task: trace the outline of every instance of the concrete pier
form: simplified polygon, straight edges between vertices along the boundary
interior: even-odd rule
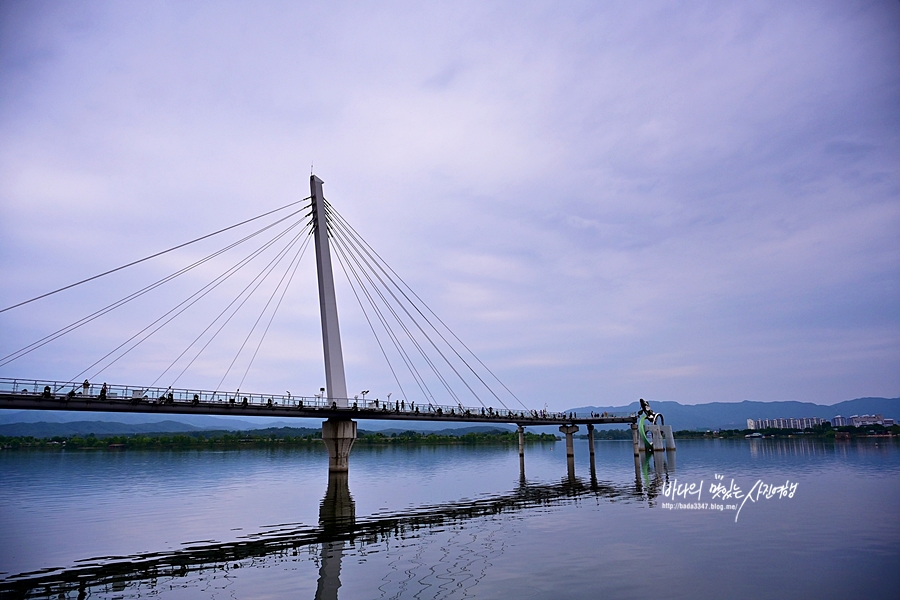
[[[347,472],[349,455],[353,444],[357,436],[357,423],[352,420],[342,420],[331,418],[322,423],[322,438],[329,453],[329,472]]]
[[[525,449],[524,440],[525,442],[524,433],[524,428],[522,425],[518,425],[517,429],[518,437],[518,446],[520,459],[524,459],[524,447]]]
[[[594,441],[594,431],[595,427],[592,423],[587,424],[588,435],[589,451],[592,462],[595,454]]]
[[[563,425],[559,427],[559,431],[565,434],[566,438],[566,451],[567,457],[574,457],[573,434],[579,431],[579,427],[576,425]]]
[[[634,456],[639,457],[643,452],[643,447],[642,440],[639,439],[638,427],[636,423],[632,423],[630,427],[632,431],[633,444]]]
[[[646,427],[651,436],[654,456],[665,451],[666,445],[662,435],[661,426],[655,425],[650,425]]]
[[[676,467],[676,452],[675,441],[672,427],[668,425],[663,425],[661,430],[664,440],[667,470],[670,472],[674,472]]]
[[[524,445],[525,438],[524,437],[524,426],[518,424],[517,428],[518,438],[519,456],[520,476],[520,480],[523,484],[525,480],[525,468]]]
[[[667,452],[671,451],[674,452],[676,448],[675,447],[675,443],[673,431],[672,426],[664,425],[660,427],[662,435],[665,441],[664,446]]]
[[[565,434],[566,438],[566,452],[568,477],[570,481],[574,483],[575,479],[574,456],[573,434],[579,431],[579,426],[572,424],[568,425],[563,425],[559,427],[559,431]]]
[[[596,479],[596,466],[595,459],[594,436],[594,430],[595,428],[593,423],[587,424],[588,434],[589,453],[590,459],[590,471],[592,479]]]

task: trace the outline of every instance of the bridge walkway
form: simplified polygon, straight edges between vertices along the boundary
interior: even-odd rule
[[[337,401],[317,396],[268,395],[252,393],[110,385],[103,387],[95,384],[31,379],[0,379],[0,409],[89,411],[98,412],[166,414],[195,414],[224,416],[372,420],[467,422],[490,424],[510,423],[524,426],[591,424],[596,425],[636,423],[635,414],[585,416],[572,413],[484,408],[359,398],[347,399],[347,408],[340,407]]]

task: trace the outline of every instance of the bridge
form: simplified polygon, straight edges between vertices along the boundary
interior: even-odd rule
[[[655,456],[676,450],[670,426],[643,421],[649,414],[583,415],[528,409],[377,254],[324,198],[321,178],[310,175],[310,197],[287,206],[6,308],[0,314],[286,209],[292,212],[246,237],[59,330],[0,359],[1,368],[258,235],[271,230],[279,233],[255,251],[69,381],[10,378],[0,378],[0,409],[97,411],[117,413],[189,414],[323,419],[322,438],[329,452],[329,472],[346,472],[359,419],[515,424],[518,428],[520,463],[524,470],[524,427],[555,425],[565,435],[570,474],[573,468],[573,435],[586,425],[593,466],[593,434],[596,425],[623,424],[631,425],[635,459],[650,450]],[[293,256],[253,328],[259,324],[271,304],[274,308],[256,349],[257,353],[310,239],[315,249],[326,386],[312,397],[252,393],[230,392],[172,387],[285,257]],[[219,322],[219,326],[169,387],[156,386],[162,375],[147,386],[90,383],[98,375],[220,285],[226,279],[284,239],[289,242],[166,370],[163,376]],[[332,241],[338,252],[340,263],[400,391],[403,399],[386,400],[349,397],[347,392],[331,255]],[[418,402],[405,392],[397,372],[405,366],[420,392]],[[425,378],[429,372],[450,401],[440,402]],[[252,329],[225,375],[235,363],[254,331]],[[79,383],[79,378],[96,366],[96,375]],[[480,406],[463,405],[464,395],[474,398]],[[510,408],[500,395],[516,401],[522,408]],[[378,336],[376,323],[386,336]]]

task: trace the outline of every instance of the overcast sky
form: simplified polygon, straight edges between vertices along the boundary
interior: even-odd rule
[[[831,403],[859,396],[900,396],[900,3],[895,0],[803,2],[353,2],[1,2],[0,26],[0,305],[5,306],[307,196],[311,163],[330,201],[528,406],[624,405],[640,397],[681,402],[796,400]],[[312,395],[324,382],[312,256],[305,259],[244,389]],[[0,315],[0,355],[9,353],[203,254],[199,247]],[[0,368],[0,376],[67,380],[195,289],[198,278]],[[349,392],[397,393],[351,293],[337,273]],[[101,376],[111,382],[138,383],[154,379],[196,334],[202,314],[172,326]],[[178,386],[213,387],[247,332],[236,327],[224,334]]]

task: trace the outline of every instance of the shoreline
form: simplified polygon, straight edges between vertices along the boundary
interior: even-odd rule
[[[29,449],[57,450],[74,449],[111,450],[115,451],[128,450],[211,449],[259,447],[302,447],[321,443],[321,431],[292,435],[279,435],[261,430],[265,433],[233,432],[215,432],[184,434],[147,434],[98,436],[94,435],[55,436],[51,438],[35,438],[31,436],[0,436],[0,449],[6,450]],[[514,432],[490,432],[468,433],[457,436],[449,435],[425,434],[410,431],[388,435],[377,432],[365,432],[357,437],[355,444],[379,446],[390,445],[509,445],[518,443],[518,434]],[[525,432],[525,443],[555,443],[559,439],[554,435]]]

